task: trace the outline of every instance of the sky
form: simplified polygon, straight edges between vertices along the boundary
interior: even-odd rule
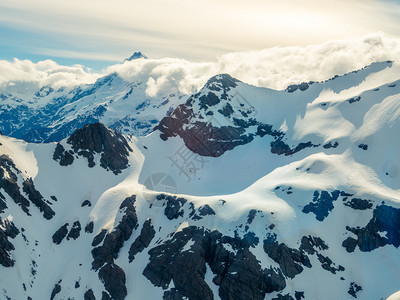
[[[150,58],[159,59],[167,57],[184,59],[193,62],[215,62],[228,53],[237,52],[262,51],[276,47],[304,47],[326,43],[331,40],[354,39],[379,32],[389,39],[400,39],[400,5],[397,1],[373,0],[283,0],[279,1],[261,0],[149,0],[145,1],[127,0],[71,0],[67,1],[51,0],[0,0],[0,60],[27,59],[35,63],[42,60],[51,59],[59,64],[68,65],[80,64],[99,72],[108,66],[121,62],[135,51],[141,51]]]

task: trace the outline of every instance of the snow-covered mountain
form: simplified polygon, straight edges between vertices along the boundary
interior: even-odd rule
[[[19,117],[21,126],[13,131],[3,128],[0,138],[0,293],[4,299],[329,299],[385,299],[400,290],[398,282],[400,234],[399,140],[395,138],[400,129],[400,64],[393,62],[372,63],[364,69],[325,81],[304,83],[279,91],[247,85],[225,73],[212,77],[200,91],[193,95],[171,95],[163,99],[152,99],[138,115],[148,121],[153,114],[156,121],[141,131],[141,136],[123,135],[134,132],[136,103],[145,103],[140,84],[133,86],[113,74],[80,91],[54,91],[41,98],[45,104],[39,107],[37,98],[15,99],[17,93],[2,99],[2,123],[7,125],[5,112],[25,106],[27,111],[35,111],[36,120],[47,105],[57,105],[56,93],[67,93],[68,104],[59,106],[52,122],[42,124],[35,141],[57,141],[48,143],[29,143],[9,136],[29,129],[28,118]],[[101,105],[105,108],[101,118],[86,118]],[[128,114],[133,118],[123,128],[113,125]],[[84,124],[106,119],[108,127],[128,130],[120,133],[99,123]],[[133,91],[123,100],[131,87]]]
[[[185,95],[169,91],[156,97],[149,97],[146,93],[146,82],[138,81],[126,81],[114,72],[98,79],[95,83],[71,87],[55,88],[47,85],[43,86],[23,81],[14,82],[10,85],[0,86],[0,130],[3,134],[32,142],[44,142],[59,141],[69,136],[76,130],[88,124],[100,121],[109,127],[118,130],[123,133],[141,136],[150,133],[155,125],[171,110],[181,103]],[[138,59],[148,59],[140,52],[136,52],[124,62],[133,63]]]

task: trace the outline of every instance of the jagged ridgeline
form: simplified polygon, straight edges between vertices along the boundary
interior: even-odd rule
[[[168,92],[154,99],[145,95],[145,83],[124,81],[117,73],[105,76],[92,85],[54,90],[50,87],[41,87],[38,91],[4,92],[0,98],[0,215],[0,299],[111,299],[220,300],[385,299],[398,291],[400,231],[400,173],[399,140],[395,138],[400,130],[399,64],[391,62],[373,63],[363,69],[324,81],[300,83],[279,91],[249,85],[226,74],[215,75],[194,95],[186,95]],[[146,59],[140,52],[128,59]]]

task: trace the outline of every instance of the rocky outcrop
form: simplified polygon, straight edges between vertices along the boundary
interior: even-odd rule
[[[183,205],[187,202],[187,200],[183,198],[179,198],[175,196],[171,196],[163,194],[160,194],[156,196],[156,200],[160,201],[164,201],[165,203],[163,204],[165,207],[164,213],[166,217],[170,220],[177,219],[178,217],[182,217],[184,213],[184,210],[182,209]]]
[[[23,191],[27,194],[29,199],[35,206],[39,208],[40,212],[44,212],[43,213],[44,218],[48,220],[52,218],[55,214],[55,213],[52,209],[45,201],[43,197],[40,192],[36,189],[32,180],[32,178],[30,178],[23,181]]]
[[[85,232],[88,233],[93,233],[94,225],[93,221],[90,221],[85,227]]]
[[[68,232],[68,228],[69,224],[67,223],[66,223],[58,229],[53,235],[52,237],[53,243],[58,244],[60,244],[62,241],[66,236]]]
[[[365,210],[370,209],[374,206],[373,205],[371,200],[362,199],[358,198],[353,198],[349,201],[345,201],[344,204],[346,206],[350,207],[355,210]]]
[[[81,227],[81,225],[79,221],[75,221],[72,226],[72,227],[69,232],[67,238],[67,240],[72,239],[76,240],[80,235]]]
[[[133,151],[124,137],[119,132],[110,130],[100,123],[95,123],[86,125],[82,128],[75,131],[67,140],[67,144],[70,144],[72,149],[67,151],[59,142],[57,145],[53,155],[53,159],[59,162],[61,166],[66,166],[72,164],[74,160],[74,155],[86,158],[88,162],[88,167],[94,167],[95,163],[94,158],[96,154],[101,155],[100,160],[100,166],[105,169],[111,171],[116,175],[120,173],[129,166],[128,157],[129,157],[129,153]]]
[[[160,130],[160,138],[166,140],[171,137],[178,136],[182,138],[187,148],[196,153],[203,156],[219,157],[227,151],[231,150],[238,146],[246,144],[252,141],[255,136],[263,136],[267,134],[276,137],[284,134],[272,129],[272,125],[261,123],[250,116],[255,114],[255,109],[244,97],[237,93],[233,96],[227,93],[236,87],[239,81],[226,74],[222,74],[212,77],[200,92],[191,96],[185,103],[180,105],[167,116],[163,118],[160,122],[153,130]],[[222,123],[216,122],[215,125],[212,121],[215,113],[223,116]],[[247,130],[251,127],[256,128],[256,131],[249,131]]]
[[[388,245],[392,245],[397,248],[400,246],[400,209],[383,204],[378,206],[374,209],[372,218],[364,228],[356,227],[356,228],[347,226],[346,229],[350,232],[357,236],[355,238],[349,236],[341,245],[346,248],[347,252],[353,252],[358,245],[361,252],[369,252],[381,247]]]
[[[18,235],[20,231],[19,230],[14,224],[14,223],[6,219],[1,221],[2,229],[0,226],[0,264],[5,267],[10,267],[14,266],[14,262],[15,263],[13,259],[11,259],[10,252],[15,249],[14,245],[9,241],[9,238],[13,239]]]
[[[87,290],[84,294],[84,300],[96,300],[96,298],[95,297],[92,289]]]
[[[320,145],[315,145],[310,141],[305,143],[303,142],[299,143],[296,147],[292,148],[286,143],[283,140],[283,135],[270,143],[271,149],[271,153],[273,153],[279,155],[283,155],[287,156],[292,155],[306,148],[317,147]]]
[[[134,204],[136,199],[134,195],[125,199],[120,206],[120,210],[125,210],[124,214],[120,222],[113,231],[105,235],[104,241],[102,245],[97,247],[92,250],[92,254],[93,258],[92,267],[94,270],[98,270],[103,264],[108,263],[113,263],[113,260],[117,258],[120,248],[123,246],[124,242],[128,240],[131,235],[133,230],[137,228],[138,224],[138,221]]]
[[[310,213],[314,213],[317,220],[322,222],[329,214],[330,211],[334,209],[333,202],[335,201],[341,196],[345,197],[352,196],[352,195],[339,190],[335,190],[330,193],[327,191],[320,191],[322,192],[316,191],[314,193],[312,202],[303,207],[302,212],[306,214]]]
[[[20,188],[17,182],[18,178],[17,174],[22,173],[16,167],[13,161],[6,155],[0,155],[0,186],[11,198],[15,203],[19,205],[24,212],[28,215],[30,215],[28,207],[30,206],[30,202],[21,194]],[[4,210],[6,207],[6,205],[2,200],[2,206]]]
[[[53,300],[58,293],[60,293],[62,288],[61,287],[59,283],[56,283],[54,287],[51,294],[50,299]]]
[[[99,271],[98,275],[100,279],[104,284],[105,289],[108,291],[113,300],[122,300],[126,297],[127,293],[126,285],[126,279],[124,271],[117,265],[113,263],[106,263]]]
[[[155,235],[156,231],[155,233],[154,227],[151,223],[151,219],[147,219],[144,223],[140,234],[135,240],[132,244],[129,251],[129,262],[133,261],[135,257],[135,255],[141,252],[146,248],[147,248],[153,239]]]
[[[307,255],[301,250],[290,248],[286,244],[282,243],[278,243],[276,239],[276,234],[270,235],[264,241],[264,250],[268,255],[271,259],[278,263],[284,275],[289,278],[293,278],[304,270],[303,266],[311,269],[311,264],[309,259]]]
[[[118,256],[120,250],[125,242],[130,238],[132,231],[138,227],[138,221],[135,206],[136,196],[134,195],[126,198],[121,204],[119,208],[121,213],[123,213],[122,219],[112,232],[106,234],[105,229],[96,236],[92,244],[95,245],[100,244],[104,237],[103,244],[93,249],[91,253],[93,258],[92,269],[99,272],[98,274],[106,289],[112,298],[116,300],[124,299],[127,294],[127,290],[125,285],[126,281],[125,274],[122,268],[121,268],[113,262]],[[108,296],[106,293],[103,298]]]
[[[55,150],[53,154],[53,160],[57,161],[62,166],[67,166],[72,164],[74,160],[73,151],[65,151],[65,148],[59,143],[57,143]]]
[[[215,275],[213,282],[219,286],[219,295],[221,299],[264,299],[266,294],[281,290],[287,285],[281,271],[271,268],[263,269],[256,258],[249,249],[259,242],[252,233],[242,238],[225,236],[215,230],[211,231],[191,225],[174,234],[171,239],[154,248],[149,250],[150,260],[143,273],[153,284],[166,290],[164,294],[164,299],[182,299],[186,297],[190,299],[214,299],[211,290],[204,280],[207,264]],[[167,291],[172,280],[175,288]],[[235,252],[228,251],[225,245],[229,245]],[[184,268],[185,272],[181,272]]]
[[[354,282],[351,282],[348,292],[352,297],[357,298],[357,293],[361,291],[362,291],[362,287]]]

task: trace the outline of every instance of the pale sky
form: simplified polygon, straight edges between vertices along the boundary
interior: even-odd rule
[[[51,0],[0,0],[0,59],[11,61],[14,57],[36,61],[50,58],[62,64],[70,65],[77,63],[99,70],[104,67],[121,61],[136,51],[141,51],[151,58],[176,57],[198,62],[203,61],[215,61],[220,56],[230,52],[255,51],[278,46],[304,46],[323,43],[334,39],[355,38],[371,33],[384,32],[388,38],[400,38],[400,5],[397,1],[357,0],[283,0],[279,1],[259,0],[238,1],[234,0],[149,0],[145,1],[127,0],[71,0],[67,1]]]

